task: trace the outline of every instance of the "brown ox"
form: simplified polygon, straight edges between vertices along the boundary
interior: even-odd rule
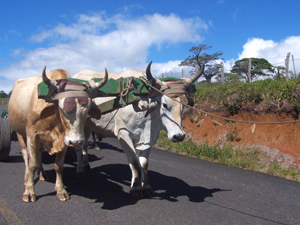
[[[65,79],[70,77],[69,73],[64,70],[54,70],[45,75],[45,67],[42,76],[32,77],[18,80],[14,85],[11,97],[8,106],[8,119],[12,128],[17,134],[22,149],[22,153],[25,163],[25,174],[24,178],[25,190],[23,197],[23,202],[36,201],[36,196],[34,190],[34,174],[41,165],[41,150],[45,148],[52,154],[56,154],[54,167],[56,172],[56,180],[55,189],[59,200],[64,201],[68,200],[69,196],[64,187],[62,179],[62,174],[65,155],[68,146],[75,147],[80,147],[84,141],[84,128],[86,121],[86,117],[88,113],[93,117],[100,119],[101,113],[99,109],[93,104],[89,93],[93,92],[92,88],[86,84],[84,85],[79,82],[74,82],[68,83],[69,81]],[[38,98],[38,92],[37,85],[43,81],[47,84],[49,91],[53,90],[53,95],[48,97],[47,102],[43,99]],[[108,77],[106,71],[106,77],[98,83],[94,84],[94,88],[98,88],[106,83]],[[68,93],[68,95],[63,94]]]

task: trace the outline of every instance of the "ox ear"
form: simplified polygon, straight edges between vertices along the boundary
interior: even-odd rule
[[[147,110],[149,107],[149,98],[144,96],[139,97],[142,98],[138,101],[136,101],[132,103],[133,109],[136,111],[134,112],[139,112]]]
[[[92,103],[92,104],[88,113],[91,117],[97,119],[98,121],[101,117],[101,112],[97,105],[93,102]]]
[[[188,101],[188,105],[192,107],[194,106],[194,100],[190,97],[187,96]]]
[[[40,115],[40,119],[44,119],[55,114],[56,113],[58,108],[56,104],[50,103],[41,111]]]
[[[145,116],[146,117],[153,111],[158,107],[158,102],[157,101],[153,101],[149,104],[149,108],[146,113]]]

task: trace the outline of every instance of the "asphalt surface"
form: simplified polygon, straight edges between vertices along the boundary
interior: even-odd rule
[[[76,167],[71,153],[66,160],[63,179],[67,190],[70,195],[70,200],[61,203],[56,197],[54,189],[55,183],[55,174],[53,164],[54,157],[44,151],[43,156],[44,167],[49,177],[49,181],[40,181],[36,179],[35,191],[38,200],[34,203],[22,203],[24,167],[19,142],[11,142],[11,150],[8,162],[0,162],[0,225],[15,224],[144,224],[295,224],[300,224],[300,183],[260,173],[243,170],[167,152],[156,148],[150,153],[149,178],[156,195],[152,198],[137,200],[129,198],[131,174],[125,155],[116,139],[104,139],[101,143],[101,151],[90,149],[89,154],[91,165],[91,170],[85,179],[76,178]]]

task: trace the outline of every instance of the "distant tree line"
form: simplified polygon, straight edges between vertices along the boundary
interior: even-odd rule
[[[231,69],[230,73],[224,73],[223,82],[234,82],[241,81],[250,82],[259,78],[260,77],[272,77],[278,79],[285,77],[285,67],[279,66],[274,66],[265,59],[263,58],[242,58],[244,59],[237,60]],[[195,68],[190,72],[193,74],[198,70],[205,66],[204,72],[202,75],[209,84],[214,76],[218,82],[221,82],[221,73],[222,67],[221,63],[222,58],[219,57],[224,54],[220,51],[210,54],[204,52],[210,50],[213,46],[208,46],[204,44],[188,49],[192,54],[180,63],[179,66],[187,66]]]
[[[0,92],[0,98],[8,98],[9,96],[10,95],[6,94],[2,89]]]

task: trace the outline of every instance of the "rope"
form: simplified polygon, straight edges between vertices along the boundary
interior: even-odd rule
[[[120,99],[122,105],[122,102],[124,103],[124,107],[126,105],[124,101],[123,102],[122,99],[122,98],[126,96],[129,92],[131,88],[131,85],[133,81],[133,79],[132,77],[128,77],[126,80],[126,85],[124,81],[123,85],[122,90],[120,94],[121,98]],[[114,114],[108,122],[105,127],[104,126],[98,134],[97,132],[97,136],[99,140],[99,135],[103,134],[102,133],[108,126],[116,115],[119,110],[120,109],[116,109]],[[96,142],[96,138],[92,138],[94,139],[87,145],[91,145]],[[91,120],[89,121],[92,123],[94,123]]]
[[[103,130],[107,128],[107,127],[111,122],[112,120],[115,116],[119,110],[120,109],[117,109],[114,114],[105,127],[101,130],[100,134],[102,134]]]
[[[100,137],[101,139],[99,139],[99,137],[106,128],[108,127],[108,126],[116,115],[119,110],[120,109],[116,109],[114,114],[108,122],[105,127],[102,128],[100,132],[96,134],[99,140],[100,140],[103,138],[101,137]],[[94,139],[89,143],[88,142],[88,146],[89,146],[96,142],[96,138],[92,138]],[[95,124],[91,119],[89,122],[95,125]],[[92,132],[93,134],[93,131]]]
[[[211,116],[214,117],[228,121],[234,122],[238,122],[252,124],[269,125],[285,124],[296,123],[300,122],[300,120],[287,121],[281,122],[258,122],[241,120],[233,119],[228,118],[216,115],[205,111],[201,110],[189,105],[183,103],[175,99],[170,97],[159,90],[147,82],[142,79],[141,79],[144,83],[158,92],[163,95],[166,96],[174,101],[175,101],[185,106],[186,107],[188,107],[197,111]]]
[[[125,81],[123,84],[123,89],[120,94],[121,97],[125,97],[129,92],[131,87],[131,84],[133,80],[132,77],[129,77],[125,80],[127,81],[125,86]]]

